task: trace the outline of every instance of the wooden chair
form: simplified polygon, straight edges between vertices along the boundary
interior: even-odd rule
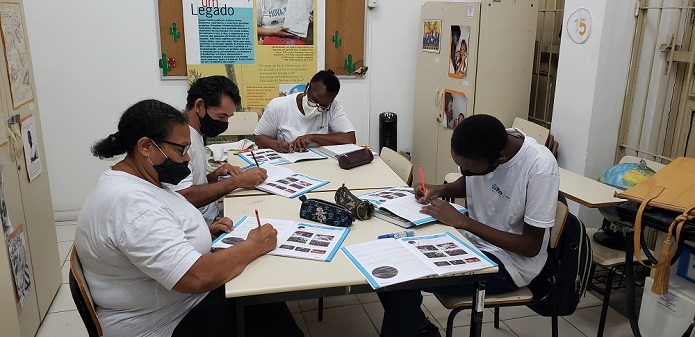
[[[494,327],[499,328],[499,307],[528,305],[546,299],[537,299],[533,297],[531,290],[527,287],[522,287],[514,291],[505,294],[495,295],[485,295],[484,306],[494,308]],[[460,311],[472,308],[472,296],[454,296],[434,293],[436,297],[444,307],[452,310],[447,318],[446,333],[446,337],[452,337],[453,329],[453,324],[455,317]],[[549,246],[551,249],[556,247],[569,213],[567,206],[558,200],[557,207],[555,225],[550,229]],[[558,316],[552,316],[552,337],[558,337]]]
[[[532,138],[542,145],[547,145],[550,134],[549,129],[524,119],[516,117],[513,122],[512,127],[521,130],[527,136]]]
[[[102,329],[97,317],[91,294],[88,286],[85,280],[81,264],[76,252],[75,248],[73,245],[70,255],[70,263],[69,284],[74,302],[86,328],[90,337],[99,337],[103,335]]]
[[[382,147],[380,154],[381,159],[409,186],[411,185],[413,176],[413,164],[408,159],[391,149],[387,147]]]
[[[229,118],[228,122],[228,129],[219,135],[221,136],[236,136],[253,135],[254,132],[259,120],[258,114],[257,112],[243,111],[235,112],[233,116]]]

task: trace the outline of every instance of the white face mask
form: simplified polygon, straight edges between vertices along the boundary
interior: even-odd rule
[[[305,116],[308,118],[314,117],[320,115],[321,113],[318,106],[313,107],[309,105],[308,96],[305,94],[303,94],[302,101],[302,105]]]

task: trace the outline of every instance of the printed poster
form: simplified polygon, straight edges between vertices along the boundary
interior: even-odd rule
[[[442,125],[444,128],[455,129],[461,121],[462,122],[467,116],[467,109],[468,103],[467,98],[463,92],[456,91],[449,89],[445,89],[444,100],[442,107]]]
[[[316,39],[316,29],[314,29],[316,3],[312,0],[183,0],[184,23],[186,28],[186,54],[189,85],[199,78],[214,75],[223,75],[228,77],[239,86],[242,98],[241,111],[262,112],[269,101],[273,98],[303,91],[313,75],[317,72]]]
[[[441,20],[424,20],[423,25],[422,47],[422,51],[426,52],[439,53],[440,51]]]
[[[30,65],[19,3],[0,3],[0,18],[2,38],[4,49],[13,105],[14,110],[29,102],[34,99],[31,83]]]
[[[0,221],[2,225],[5,240],[8,239],[14,230],[9,218],[8,214],[8,210],[5,199],[6,200],[4,191],[4,167],[0,165]]]
[[[33,115],[29,115],[20,121],[25,160],[29,181],[33,181],[42,171],[42,166],[39,154],[37,134],[35,127],[35,119]]]
[[[452,25],[451,28],[450,40],[449,63],[448,76],[456,78],[465,78],[467,73],[468,57],[468,48],[470,33],[470,26],[466,26]]]
[[[8,250],[18,299],[21,306],[23,306],[31,285],[31,281],[29,271],[26,243],[26,239],[23,225],[20,225],[15,232],[12,233],[9,238]]]

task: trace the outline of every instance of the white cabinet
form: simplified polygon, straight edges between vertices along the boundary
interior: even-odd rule
[[[510,126],[515,117],[527,118],[528,113],[535,38],[538,14],[538,1],[494,0],[484,0],[480,2],[427,2],[422,6],[420,26],[425,27],[425,22],[441,21],[439,54],[421,46],[423,42],[418,42],[418,50],[412,159],[414,164],[423,166],[424,180],[429,183],[442,183],[447,173],[455,172],[456,168],[450,154],[450,141],[452,130],[444,127],[443,114],[445,91],[453,91],[459,106],[455,113],[466,110],[466,115],[477,114],[490,114],[501,120],[504,125]],[[455,34],[461,31],[464,41],[467,35],[468,56],[465,75],[461,78],[449,76],[451,54],[452,30]],[[454,59],[458,56],[455,49],[453,55]]]

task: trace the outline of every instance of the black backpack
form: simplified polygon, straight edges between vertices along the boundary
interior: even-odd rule
[[[548,259],[541,272],[529,285],[536,301],[528,307],[541,316],[560,316],[571,315],[575,311],[580,299],[584,295],[589,280],[592,261],[592,253],[591,244],[584,225],[577,217],[569,213],[563,230],[560,236],[557,247],[553,249],[548,249]]]

